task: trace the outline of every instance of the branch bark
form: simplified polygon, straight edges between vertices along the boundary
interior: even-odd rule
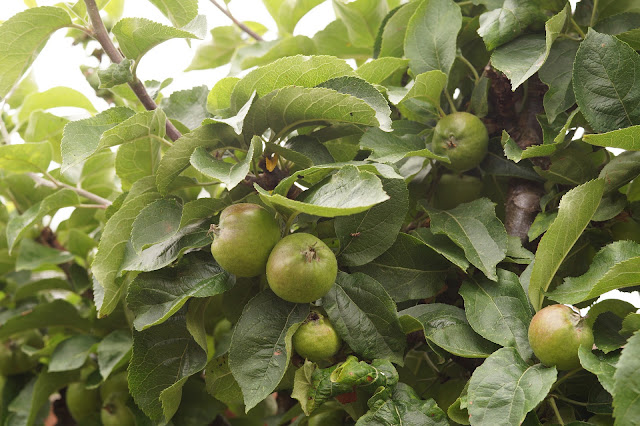
[[[547,89],[536,75],[529,79],[526,96],[524,96],[524,89],[520,89],[515,92],[511,91],[510,83],[507,77],[490,67],[485,70],[492,83],[491,88],[491,97],[494,114],[491,118],[495,122],[496,130],[505,129],[514,139],[521,149],[525,149],[529,146],[542,143],[542,130],[537,120],[536,116],[544,111],[543,104],[543,96]],[[505,207],[505,227],[508,234],[520,238],[522,244],[528,243],[528,232],[537,214],[540,210],[540,200],[545,191],[540,183],[522,179],[511,178],[509,182]],[[545,157],[530,159],[533,163],[546,170],[549,165],[549,159]]]
[[[230,12],[228,9],[224,8],[215,0],[210,0],[212,4],[220,10],[224,14],[237,26],[243,31],[257,41],[263,41],[264,39],[258,34],[253,31],[244,24],[236,19]]]
[[[119,64],[124,58],[123,56],[113,43],[104,24],[100,15],[99,9],[96,4],[95,0],[84,0],[86,5],[88,14],[93,28],[93,34],[95,38],[101,45],[105,52],[112,62]],[[142,82],[136,77],[129,85],[140,101],[147,110],[153,110],[157,109],[157,105],[148,93]],[[167,119],[166,124],[166,131],[168,136],[175,141],[182,136],[179,130]]]

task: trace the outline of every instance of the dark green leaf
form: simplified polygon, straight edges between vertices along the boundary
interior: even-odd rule
[[[430,0],[420,3],[408,23],[404,43],[404,52],[409,61],[411,71],[416,75],[438,69],[448,76],[455,59],[456,53],[456,39],[462,25],[462,18],[460,8],[451,0]]]
[[[208,253],[199,252],[185,257],[180,264],[176,267],[155,272],[150,272],[139,274],[130,285],[127,296],[127,303],[135,317],[133,324],[136,329],[140,331],[161,323],[176,312],[192,297],[202,298],[220,294],[231,288],[235,282],[234,278],[216,264]]]
[[[322,300],[330,320],[338,333],[353,350],[367,359],[384,358],[401,365],[406,344],[405,338],[397,318],[395,304],[382,285],[370,277],[362,273],[348,274],[340,272],[335,284],[329,292]]]
[[[356,271],[365,273],[379,282],[396,302],[411,300],[424,299],[435,296],[444,286],[444,279],[447,273],[449,266],[445,259],[417,238],[403,233],[393,233],[398,236],[391,247],[384,253],[367,264],[352,269]]]
[[[539,363],[531,367],[522,359],[514,348],[502,348],[494,353],[479,367],[475,370],[470,380],[467,399],[470,418],[474,425],[508,425],[521,424],[528,412],[535,408],[547,395],[557,376],[556,367],[548,368]]]
[[[486,358],[496,350],[497,346],[477,334],[471,327],[465,315],[465,311],[455,306],[438,303],[416,305],[398,313],[405,332],[416,331],[422,329],[427,340],[441,348],[455,355],[467,358]]]
[[[640,124],[640,81],[637,77],[640,73],[640,57],[631,47],[612,36],[598,33],[591,28],[578,50],[573,68],[573,85],[577,103],[588,122],[597,132],[607,132],[634,125]]]
[[[305,320],[309,312],[309,305],[295,304],[282,300],[269,290],[265,290],[253,298],[246,306],[233,332],[229,356],[229,366],[242,391],[247,412],[271,393],[282,379],[288,366],[292,351],[291,339],[299,324]]]
[[[207,360],[206,351],[196,343],[187,329],[186,320],[186,309],[183,309],[161,324],[141,332],[133,331],[133,351],[128,373],[129,389],[136,403],[151,419],[168,421],[176,412],[180,403],[182,387],[188,377],[199,372],[205,367]]]
[[[483,277],[464,282],[459,291],[465,302],[465,313],[472,328],[483,337],[502,346],[516,348],[521,357],[525,360],[529,360],[533,354],[528,341],[528,327],[533,314],[526,295],[515,273],[498,269],[498,282],[493,282]]]

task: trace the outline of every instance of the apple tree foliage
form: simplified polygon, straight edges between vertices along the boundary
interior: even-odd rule
[[[60,424],[74,424],[65,407],[66,388],[80,382],[88,392],[125,370],[130,398],[118,403],[138,425],[307,425],[441,425],[640,424],[640,316],[632,304],[618,299],[595,301],[614,288],[637,295],[640,282],[640,89],[640,6],[636,0],[581,0],[574,9],[565,0],[332,0],[336,19],[312,37],[295,35],[298,22],[324,0],[263,0],[278,34],[255,21],[210,28],[204,15],[221,12],[197,0],[148,0],[168,18],[162,24],[142,17],[121,18],[124,0],[79,0],[40,8],[35,4],[0,24],[0,231],[0,350],[31,363],[25,370],[5,369],[1,379],[0,418],[3,425],[37,425],[54,416]],[[330,292],[312,304],[295,304],[279,299],[261,278],[237,278],[221,268],[210,255],[211,227],[226,206],[242,201],[263,205],[279,220],[283,231],[314,233],[335,251],[340,272]],[[590,309],[587,320],[595,335],[594,348],[580,347],[581,368],[563,372],[539,363],[528,344],[527,328],[535,312],[554,302]],[[167,95],[172,81],[144,81],[136,70],[148,51],[170,39],[204,39],[185,72],[229,66],[227,78]],[[459,176],[447,170],[448,157],[434,154],[430,143],[437,120],[458,110],[481,117],[491,139],[483,162]],[[61,31],[86,50],[87,64],[76,64],[107,107],[97,106],[81,93],[62,86],[40,91],[28,70],[52,34]],[[303,360],[292,347],[292,336],[314,306],[324,311],[344,343],[336,357],[318,364]],[[57,106],[82,109],[84,119],[59,114]],[[56,226],[50,226],[59,211],[71,213]],[[244,6],[237,0],[221,8]],[[615,156],[606,147],[625,150]]]

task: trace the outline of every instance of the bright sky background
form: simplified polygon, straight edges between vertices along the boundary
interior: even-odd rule
[[[167,78],[174,78],[173,83],[162,92],[167,95],[174,91],[187,89],[204,84],[210,88],[220,79],[226,76],[229,70],[228,66],[210,70],[183,72],[191,61],[197,47],[204,41],[193,40],[190,48],[184,40],[171,40],[156,47],[145,56],[138,67],[137,74],[143,80],[155,80],[162,81]],[[65,38],[65,31],[57,31],[34,63],[33,73],[41,91],[58,86],[65,86],[73,88],[83,93],[91,99],[99,110],[107,109],[108,105],[101,99],[97,97],[80,71],[80,64],[97,66],[97,59],[88,58],[82,46],[72,46],[71,39]],[[268,13],[261,0],[233,0],[229,6],[234,16],[241,21],[258,21],[271,31],[264,36],[266,40],[275,38],[276,24]],[[330,1],[326,1],[303,18],[296,27],[295,34],[311,36],[336,18]],[[169,25],[169,21],[147,0],[127,0],[125,4],[124,17],[143,17]],[[208,0],[199,0],[199,14],[206,16],[208,28],[231,24],[230,20],[225,16]],[[6,20],[15,14],[27,8],[22,0],[0,0],[0,21]],[[599,299],[618,298],[632,302],[636,307],[640,307],[640,295],[614,291],[604,295]],[[36,0],[39,6],[54,5],[61,0]],[[55,222],[59,222],[67,214],[57,215]],[[577,0],[570,0],[574,7]]]

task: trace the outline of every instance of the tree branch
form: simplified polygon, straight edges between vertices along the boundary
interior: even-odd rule
[[[526,91],[519,89],[515,92],[511,91],[510,83],[507,77],[491,68],[484,70],[491,81],[491,97],[494,114],[491,118],[496,121],[496,131],[507,130],[521,149],[525,149],[529,146],[542,143],[542,130],[537,120],[537,115],[544,112],[542,99],[547,88],[536,75],[529,79]],[[505,227],[508,234],[520,238],[522,244],[528,243],[528,232],[537,214],[540,210],[540,200],[545,191],[540,183],[522,179],[511,178],[509,182],[505,206]],[[549,165],[549,158],[544,157],[530,159],[533,163],[546,170]]]
[[[52,188],[64,188],[72,190],[81,196],[95,202],[104,207],[111,206],[112,202],[106,199],[95,194],[80,188],[74,187],[59,181],[47,173],[47,177],[50,180],[47,180],[35,173],[28,173],[29,177],[38,185],[46,186]]]
[[[236,19],[227,8],[223,8],[216,0],[210,0],[212,4],[220,10],[224,14],[237,26],[243,31],[247,34],[253,38],[258,41],[264,41],[264,39],[258,34],[253,31],[244,24]]]
[[[112,62],[119,64],[124,58],[120,52],[113,43],[100,16],[99,8],[97,6],[95,0],[84,0],[93,29],[93,35],[100,44]],[[129,85],[144,107],[148,110],[153,110],[157,109],[157,105],[148,93],[142,82],[136,77]],[[176,127],[167,118],[166,125],[167,135],[174,141],[182,136]]]

